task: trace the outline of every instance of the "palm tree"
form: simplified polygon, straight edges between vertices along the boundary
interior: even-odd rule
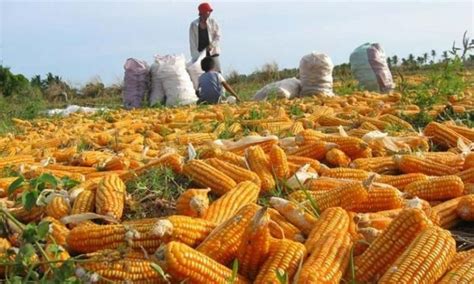
[[[431,50],[432,62],[435,62],[436,52],[435,50]]]
[[[396,55],[392,56],[392,62],[394,66],[397,66],[398,62],[398,57],[399,56]]]
[[[408,63],[415,64],[415,58],[413,54],[409,54],[408,59],[407,58]]]
[[[424,62],[424,58],[422,56],[418,56],[416,59],[416,65],[421,66],[422,66]]]
[[[449,51],[443,51],[442,55],[443,61],[447,61],[449,57],[448,52]]]
[[[391,68],[392,66],[392,62],[391,57],[387,57],[386,62],[387,60],[388,67]]]
[[[428,53],[424,53],[423,56],[423,62],[424,60],[423,64],[426,64],[428,61]]]

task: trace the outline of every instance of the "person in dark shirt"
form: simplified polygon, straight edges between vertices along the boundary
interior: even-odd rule
[[[199,59],[202,52],[206,52],[206,56],[213,56],[216,67],[215,66],[216,71],[221,72],[220,61],[219,59],[220,51],[219,43],[220,39],[220,28],[216,21],[212,18],[210,16],[213,10],[209,3],[202,3],[198,6],[199,18],[193,21],[190,26],[189,32],[191,57],[193,62]]]
[[[205,57],[201,62],[201,69],[206,72],[200,76],[199,79],[198,95],[199,97],[198,103],[203,103],[214,104],[227,102],[231,103],[234,101],[240,101],[237,94],[225,80],[223,76],[218,72],[216,72],[216,67],[214,57]],[[230,96],[226,97],[224,89],[226,90],[234,96],[234,99]]]

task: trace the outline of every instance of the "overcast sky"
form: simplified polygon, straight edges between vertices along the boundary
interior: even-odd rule
[[[304,2],[284,1],[209,1],[214,9],[213,16],[220,24],[222,32],[221,57],[224,73],[235,70],[241,73],[251,73],[266,63],[276,61],[280,68],[296,68],[302,56],[312,51],[324,52],[330,56],[335,64],[346,63],[352,50],[364,42],[380,42],[389,56],[395,54],[404,57],[410,53],[417,55],[435,49],[439,53],[451,47],[453,40],[460,41],[465,30],[474,38],[473,2],[425,1],[308,1]],[[16,73],[23,73],[28,77],[51,72],[74,84],[82,84],[98,76],[107,84],[118,82],[123,76],[123,64],[127,58],[133,57],[145,60],[151,64],[155,54],[184,54],[189,59],[188,31],[190,22],[197,17],[197,6],[201,1],[14,1],[0,0],[0,60]]]

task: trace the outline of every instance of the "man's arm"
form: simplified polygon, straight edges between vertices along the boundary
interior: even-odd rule
[[[239,101],[240,103],[241,100],[237,94],[229,84],[225,81],[222,82],[222,83],[225,89],[234,96],[236,97],[237,101]]]
[[[194,22],[193,22],[190,24],[189,33],[190,51],[193,62],[194,61],[198,58],[200,54],[198,50],[198,36],[196,32],[196,30],[194,26]]]
[[[213,31],[212,32],[212,40],[209,45],[209,48],[214,48],[218,46],[221,37],[220,28],[216,21],[214,19],[210,19],[210,23],[212,26]]]

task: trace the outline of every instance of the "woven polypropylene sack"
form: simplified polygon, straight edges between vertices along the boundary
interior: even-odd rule
[[[145,61],[137,60],[139,59],[130,58],[125,61],[124,67],[125,71],[124,75],[123,98],[124,107],[128,109],[141,107],[146,96],[148,92],[149,78],[149,67]]]
[[[291,99],[299,95],[301,88],[301,84],[299,79],[293,77],[293,78],[284,79],[279,81],[270,83],[266,85],[262,88],[254,95],[253,100],[259,101],[262,100],[266,100],[268,97],[285,98]]]
[[[366,43],[356,48],[351,54],[350,59],[351,71],[361,87],[367,90],[385,93],[389,92],[394,89],[395,85],[393,81],[392,75],[388,66],[385,53],[381,46],[377,43]]]
[[[320,95],[333,96],[333,80],[332,73],[334,66],[329,56],[322,53],[313,52],[302,57],[300,61],[299,70],[301,85],[302,89],[300,94],[301,96]]]

